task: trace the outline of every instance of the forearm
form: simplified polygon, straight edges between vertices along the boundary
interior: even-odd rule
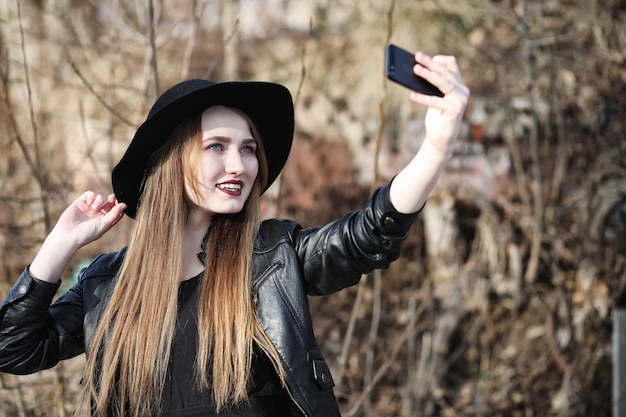
[[[418,213],[403,214],[398,212],[391,202],[389,184],[376,190],[372,196],[361,210],[349,213],[334,221],[316,229],[294,229],[289,234],[293,237],[297,254],[308,286],[307,290],[310,295],[330,294],[357,283],[362,275],[375,269],[386,268],[400,256],[402,245]],[[293,226],[294,222],[287,223]]]
[[[451,146],[441,149],[435,146],[427,138],[424,142],[417,153],[405,168],[401,170],[393,180],[391,184],[390,193],[390,198],[393,205],[400,213],[413,213],[421,209],[424,205],[428,197],[434,188],[450,157],[452,152]]]
[[[30,273],[35,277],[41,280],[53,283],[58,282],[69,263],[78,250],[78,246],[70,241],[67,237],[62,234],[53,230],[46,238],[30,266]]]

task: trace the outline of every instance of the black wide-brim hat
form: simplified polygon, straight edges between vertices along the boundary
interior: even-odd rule
[[[251,120],[260,133],[264,148],[268,167],[268,179],[263,191],[267,190],[280,174],[287,160],[292,144],[294,129],[294,113],[292,97],[288,89],[280,84],[265,82],[231,82],[217,83],[202,79],[192,79],[180,83],[165,91],[157,100],[151,109],[147,118],[137,130],[125,153],[112,172],[112,185],[117,200],[127,204],[126,214],[132,218],[136,216],[147,172],[152,168],[148,165],[151,157],[168,139],[171,133],[189,116],[200,113],[211,106],[220,105],[236,108],[245,113]]]

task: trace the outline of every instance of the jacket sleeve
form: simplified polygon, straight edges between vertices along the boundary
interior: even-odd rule
[[[78,284],[63,295],[64,302],[55,304],[52,308],[50,305],[60,285],[39,280],[31,275],[27,267],[0,305],[0,372],[16,374],[28,374],[53,367],[61,360],[76,356],[84,351],[82,339],[82,299],[80,287]]]
[[[363,209],[348,214],[322,227],[313,229],[303,229],[296,226],[292,231],[292,238],[302,266],[309,293],[313,295],[328,294],[357,283],[362,275],[377,269],[386,268],[400,256],[401,248],[410,228],[419,212],[408,214],[399,213],[393,206],[390,199],[390,183],[375,191]]]

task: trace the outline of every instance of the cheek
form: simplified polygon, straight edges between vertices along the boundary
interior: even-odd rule
[[[209,163],[202,158],[196,169],[192,169],[185,173],[184,187],[185,195],[191,200],[195,202],[203,191],[207,186],[207,184],[211,182],[210,171],[211,164]]]
[[[205,153],[199,163],[196,173],[197,178],[201,181],[214,177],[223,171],[223,161],[218,158],[212,157],[211,153]]]
[[[248,164],[248,172],[250,172],[250,176],[254,178],[258,177],[259,168],[259,164],[257,159],[252,157]]]
[[[185,180],[184,185],[184,195],[187,200],[195,204],[198,202],[197,191],[194,187],[189,181]]]

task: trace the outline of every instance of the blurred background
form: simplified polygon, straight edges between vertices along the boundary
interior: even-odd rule
[[[384,48],[390,41],[411,50],[456,56],[472,93],[459,143],[444,175],[407,240],[402,257],[388,269],[364,277],[361,284],[328,297],[310,299],[319,343],[332,369],[343,416],[611,416],[620,397],[618,379],[612,377],[612,330],[615,318],[624,308],[626,207],[626,1],[620,0],[79,0],[3,0],[0,7],[0,298],[5,296],[65,206],[86,189],[110,193],[110,172],[159,93],[184,78],[283,82],[294,94],[297,127],[292,155],[281,178],[262,201],[265,217],[293,217],[306,226],[320,225],[362,205],[373,188],[390,180],[421,146],[424,110],[409,102],[408,90],[384,80]],[[72,416],[85,359],[77,358],[30,377],[0,374],[0,416]],[[117,250],[126,244],[133,222],[126,218],[114,231],[82,250],[66,273],[63,286],[71,285],[75,272],[98,253]]]

